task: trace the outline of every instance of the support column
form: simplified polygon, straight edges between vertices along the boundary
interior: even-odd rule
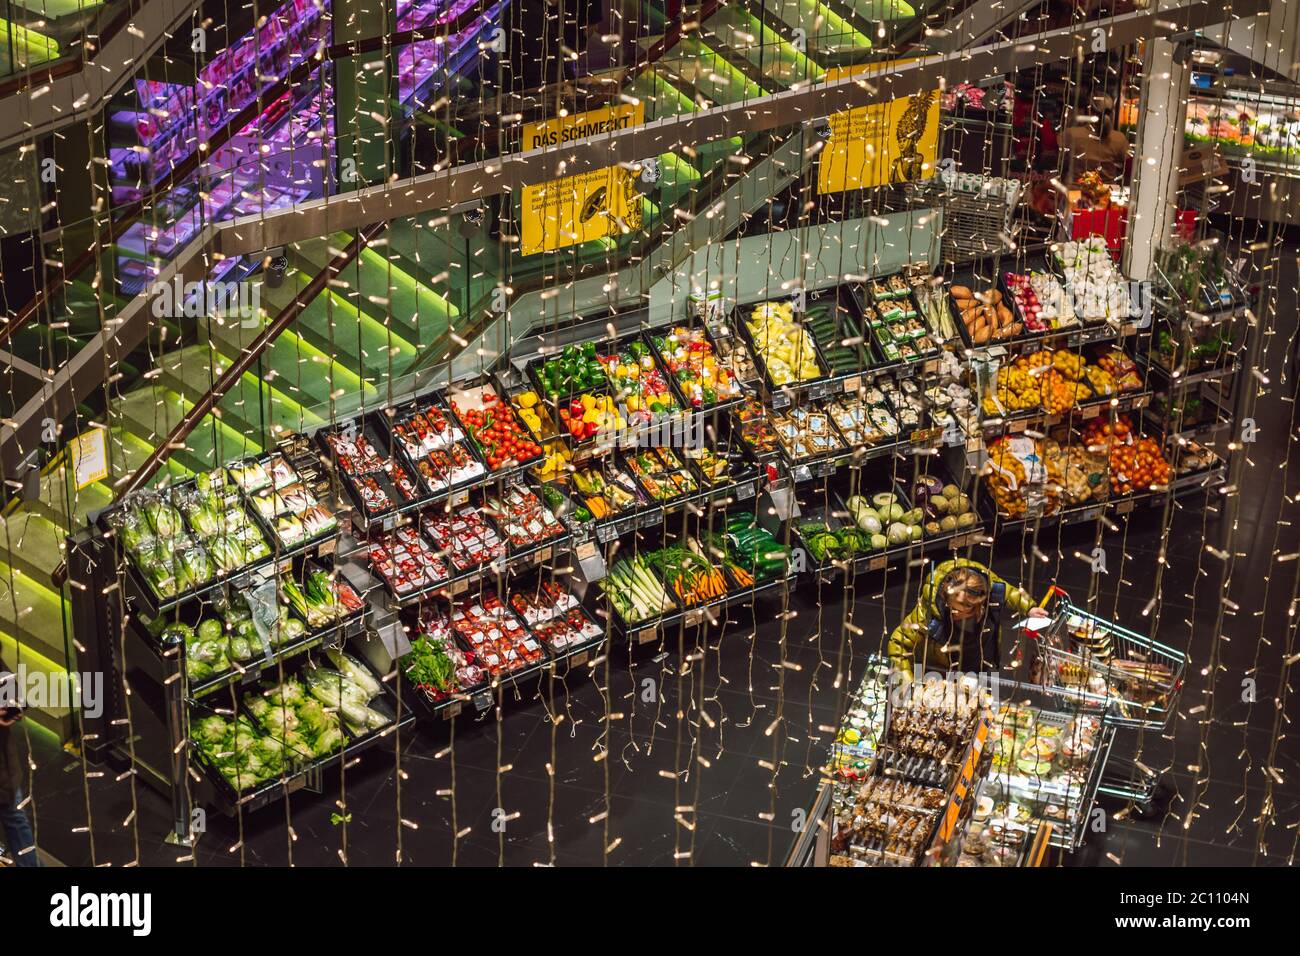
[[[397,145],[393,140],[400,132],[400,117],[396,115],[395,71],[389,53],[378,52],[339,58],[334,61],[335,192],[345,192],[385,182],[395,169],[394,159]],[[339,44],[369,40],[395,32],[395,4],[390,0],[332,0],[332,43]]]
[[[1144,92],[1140,110],[1138,139],[1136,147],[1124,271],[1133,280],[1152,278],[1158,247],[1168,240],[1177,207],[1186,111],[1191,71],[1184,55],[1168,39],[1147,40],[1143,64]]]

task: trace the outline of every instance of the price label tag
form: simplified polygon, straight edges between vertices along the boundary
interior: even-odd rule
[[[742,501],[752,498],[756,493],[756,486],[755,482],[751,481],[741,485],[736,489],[735,498]]]
[[[774,393],[771,397],[771,407],[775,410],[780,410],[791,406],[791,397],[788,392],[780,391]]]
[[[809,466],[805,465],[795,466],[793,473],[793,477],[795,481],[806,481],[812,479],[812,472]]]
[[[589,657],[589,651],[583,651],[574,655],[570,660],[572,667],[577,667],[586,663]]]
[[[1132,512],[1135,506],[1135,500],[1130,498],[1117,502],[1116,505],[1115,510],[1117,514],[1126,514]]]
[[[397,514],[389,514],[381,519],[381,529],[385,532],[391,532],[397,526],[398,516]]]
[[[462,707],[462,701],[455,700],[445,706],[442,712],[443,719],[448,720],[453,718],[460,714]]]
[[[469,493],[467,489],[461,491],[453,492],[450,496],[450,504],[453,509],[465,505],[469,502]]]
[[[1026,419],[1019,419],[1008,422],[1008,430],[1012,433],[1018,433],[1023,432],[1026,430],[1028,423]]]
[[[487,710],[492,704],[492,697],[490,691],[482,691],[474,696],[472,701],[477,711],[481,712]]]
[[[284,793],[291,794],[304,789],[307,784],[307,775],[304,773],[291,778],[286,781],[284,785]]]
[[[874,571],[884,569],[887,564],[887,558],[882,555],[869,559],[867,565],[868,571]]]
[[[1079,412],[1079,418],[1086,421],[1098,417],[1101,412],[1101,406],[1095,405],[1082,407]]]
[[[1136,397],[1133,399],[1131,407],[1135,409],[1141,409],[1145,407],[1149,404],[1150,397],[1145,395]]]
[[[843,392],[846,394],[855,394],[861,390],[862,382],[861,376],[853,376],[843,380]]]
[[[652,627],[641,629],[636,634],[636,642],[639,644],[644,644],[654,640],[656,633],[656,629]]]
[[[546,562],[551,560],[553,556],[553,546],[547,546],[537,552],[536,557],[537,563]]]
[[[321,542],[316,552],[321,556],[328,556],[334,554],[336,550],[338,541],[337,537],[331,537]]]
[[[929,359],[924,364],[924,372],[928,374],[937,373],[940,366],[940,359]]]
[[[685,626],[690,627],[698,625],[703,620],[703,609],[698,608],[687,611],[684,615],[683,619]]]
[[[814,472],[817,476],[822,477],[833,475],[837,469],[837,463],[832,459],[817,463],[814,467]]]
[[[615,529],[613,525],[600,525],[595,528],[596,541],[602,544],[607,543],[616,536]]]

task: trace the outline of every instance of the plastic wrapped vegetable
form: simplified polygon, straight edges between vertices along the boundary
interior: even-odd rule
[[[144,515],[158,537],[164,539],[170,539],[183,533],[184,526],[180,513],[168,502],[159,498],[147,502],[143,508]]]
[[[382,685],[364,665],[345,653],[335,648],[330,648],[326,653],[330,660],[341,673],[368,693],[371,700],[382,693]]]
[[[174,566],[177,591],[182,592],[200,586],[215,577],[215,570],[204,549],[199,544],[188,542],[178,543],[178,549]]]

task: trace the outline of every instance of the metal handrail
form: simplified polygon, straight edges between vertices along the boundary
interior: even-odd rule
[[[337,253],[320,273],[314,276],[257,336],[241,352],[239,357],[177,422],[164,441],[155,448],[117,492],[115,501],[139,489],[152,477],[177,448],[183,447],[188,436],[224,395],[239,382],[243,375],[256,364],[264,352],[298,317],[303,311],[360,253],[375,238],[387,228],[388,223],[382,222],[364,227],[345,248]]]

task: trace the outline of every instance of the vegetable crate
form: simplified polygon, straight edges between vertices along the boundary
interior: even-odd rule
[[[861,292],[870,301],[862,307],[863,318],[877,349],[887,363],[914,362],[938,357],[939,349],[923,310],[913,294],[911,284],[900,272],[890,276],[871,280],[862,287]]]
[[[1107,721],[1117,726],[1161,730],[1167,727],[1173,715],[1184,680],[1187,659],[1184,653],[1102,619],[1072,604],[1064,590],[1054,586],[1044,601],[1052,616],[1051,623],[1037,634],[1044,665],[1044,682],[1049,686],[1079,689],[1108,699]]]
[[[782,390],[806,390],[810,398],[822,396],[832,374],[817,344],[811,327],[806,322],[805,313],[796,310],[797,303],[788,296],[738,305],[735,310],[733,324],[742,339],[748,346],[766,390],[770,393]],[[761,342],[757,341],[751,321],[758,327]]]

